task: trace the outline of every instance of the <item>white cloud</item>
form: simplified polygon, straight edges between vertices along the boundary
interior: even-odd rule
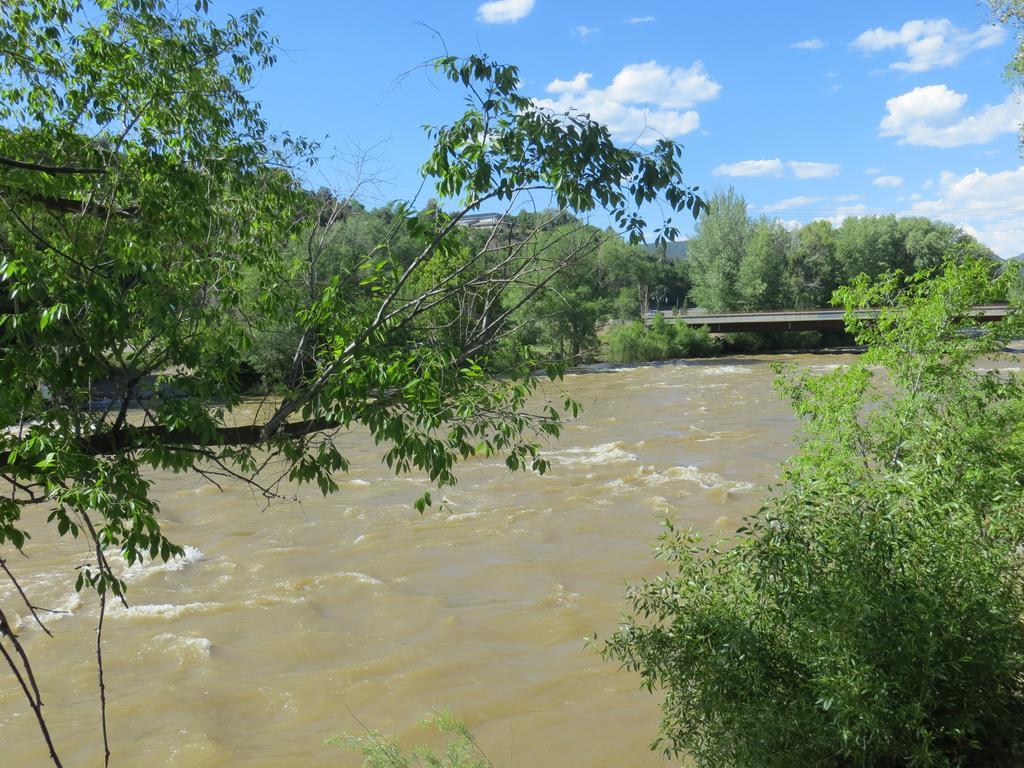
[[[655,16],[641,16],[631,17],[625,20],[625,23],[632,24],[640,24],[649,23],[655,21]]]
[[[786,220],[776,217],[775,222],[781,225],[786,231],[793,232],[799,229],[803,225],[797,220]]]
[[[579,72],[572,80],[567,80],[555,79],[546,87],[546,91],[550,93],[572,93],[585,90],[592,75],[588,73]]]
[[[697,129],[699,125],[699,114],[691,108],[702,102],[716,98],[722,87],[709,77],[700,60],[687,68],[666,66],[651,62],[627,65],[618,72],[606,88],[590,88],[591,74],[580,72],[571,80],[554,80],[547,87],[547,92],[557,94],[556,98],[534,100],[538,106],[562,112],[572,109],[589,114],[594,119],[605,124],[619,138],[636,141],[641,144],[652,144],[661,136],[678,137]]]
[[[916,201],[912,207],[913,213],[942,219],[958,225],[970,232],[1004,258],[1024,253],[1024,164],[1016,169],[992,173],[978,170],[962,175],[946,171],[941,174],[936,199]]]
[[[860,200],[864,198],[864,195],[858,194],[849,194],[845,195],[837,196],[833,199],[837,202],[850,202]]]
[[[884,187],[895,188],[903,185],[903,181],[902,177],[893,175],[882,175],[873,179],[872,184],[879,187]]]
[[[829,178],[837,176],[840,172],[840,166],[837,164],[833,164],[817,162],[809,162],[789,161],[786,164],[796,177],[802,179],[806,179]]]
[[[780,158],[773,159],[749,160],[720,165],[713,169],[713,174],[734,177],[781,177],[784,172],[784,167]]]
[[[856,38],[851,46],[865,53],[874,53],[893,48],[902,48],[907,60],[890,63],[890,69],[908,72],[924,72],[935,68],[955,65],[970,52],[1002,43],[1008,33],[1001,27],[986,23],[973,32],[956,27],[947,19],[940,19],[907,21],[899,30],[891,30],[880,27],[866,31]]]
[[[865,169],[865,174],[874,176],[882,173],[883,169],[874,167],[870,167]]]
[[[735,177],[782,177],[787,167],[798,179],[809,179],[830,178],[839,174],[840,166],[836,164],[800,161],[788,161],[784,163],[779,157],[774,159],[747,160],[729,164],[718,165],[713,171],[714,174]]]
[[[534,6],[536,0],[491,0],[480,5],[477,10],[476,20],[485,23],[492,24],[516,22],[529,14]]]
[[[605,91],[605,96],[616,101],[653,103],[665,108],[690,108],[699,102],[715,99],[722,87],[707,75],[702,62],[698,61],[688,68],[668,68],[652,60],[646,63],[627,65],[614,77],[611,84]]]
[[[812,50],[817,50],[826,47],[827,43],[819,38],[803,40],[795,43],[791,43],[788,47],[797,49]]]
[[[573,34],[585,41],[589,36],[599,31],[598,29],[589,27],[585,25],[581,25],[573,28]]]
[[[798,196],[785,199],[775,203],[764,206],[763,210],[766,212],[773,212],[786,210],[796,208],[804,207],[821,201],[824,198],[818,197]]]
[[[943,84],[919,87],[886,101],[887,113],[879,123],[879,135],[897,137],[900,143],[923,146],[948,147],[988,143],[1001,134],[1016,132],[1024,116],[1024,107],[1009,95],[1000,105],[987,105],[977,113],[964,115],[963,109],[968,97],[949,88]]]

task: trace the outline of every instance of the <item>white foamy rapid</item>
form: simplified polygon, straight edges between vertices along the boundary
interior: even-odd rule
[[[179,635],[171,633],[162,633],[154,637],[154,643],[162,649],[168,650],[176,654],[180,664],[184,664],[209,661],[212,647],[211,641],[204,637],[196,637]]]
[[[58,603],[45,605],[45,610],[37,610],[35,618],[27,608],[13,619],[15,631],[39,629],[39,622],[47,625],[72,615],[83,605],[83,599],[81,593],[72,591],[68,593]]]
[[[639,486],[656,487],[675,482],[689,482],[696,483],[706,489],[722,489],[734,492],[752,491],[755,487],[752,483],[741,481],[730,481],[716,473],[703,471],[692,465],[674,466],[662,471],[657,470],[652,466],[641,466],[636,473],[628,477],[614,480],[605,486],[621,492],[631,490]]]
[[[206,560],[205,554],[199,549],[193,546],[186,545],[182,556],[176,557],[164,562],[160,560],[147,560],[125,567],[121,574],[121,578],[128,582],[132,582],[151,575],[164,572],[175,572],[182,571],[198,563]],[[119,552],[108,554],[109,559],[123,561]]]
[[[214,612],[224,609],[224,604],[212,602],[191,602],[178,604],[150,604],[130,605],[126,608],[119,603],[113,603],[109,609],[111,618],[120,619],[151,620],[176,620],[186,616]]]
[[[631,462],[636,460],[636,455],[623,449],[625,444],[620,441],[616,441],[591,447],[577,447],[554,451],[547,454],[552,461],[565,466],[594,466],[624,462]]]
[[[709,376],[736,375],[746,375],[752,373],[752,368],[748,366],[738,365],[721,365],[719,366],[702,366],[701,371],[702,375]]]

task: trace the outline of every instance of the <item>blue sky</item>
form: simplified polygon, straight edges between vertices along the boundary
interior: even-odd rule
[[[448,49],[453,54],[480,52],[520,67],[524,93],[551,105],[579,107],[610,125],[622,143],[650,142],[663,135],[683,143],[686,178],[706,192],[734,185],[753,211],[795,225],[817,219],[876,213],[921,214],[962,225],[1004,257],[1024,252],[1024,168],[1019,155],[1016,126],[1024,119],[1024,108],[1001,76],[1016,46],[1012,33],[991,25],[985,4],[967,0],[828,2],[577,2],[566,0],[331,2],[327,0],[265,0],[266,26],[279,37],[283,51],[277,67],[262,75],[253,92],[275,127],[322,139],[339,154],[320,168],[324,183],[344,190],[360,180],[362,196],[372,203],[415,195],[420,181],[417,170],[430,148],[421,126],[449,122],[461,112],[461,93],[416,66]],[[214,14],[237,13],[251,4],[228,0],[214,4]]]

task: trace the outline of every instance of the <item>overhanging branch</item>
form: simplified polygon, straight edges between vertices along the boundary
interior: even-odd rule
[[[56,166],[47,164],[22,161],[11,158],[0,156],[0,166],[8,167],[17,169],[56,175],[59,174],[78,174],[97,175],[106,173],[108,169],[96,167]]]
[[[125,451],[145,448],[155,442],[168,447],[200,447],[258,445],[269,441],[263,437],[264,424],[255,424],[239,427],[219,427],[209,431],[177,430],[161,426],[130,427],[120,430],[96,433],[81,440],[77,446],[83,454],[91,456],[110,455]],[[294,438],[342,427],[341,423],[330,419],[320,418],[285,423],[278,428],[274,435]],[[10,464],[10,452],[2,452],[0,456],[0,467]]]
[[[123,207],[110,207],[97,203],[62,197],[48,196],[22,191],[5,190],[4,194],[9,197],[17,195],[57,213],[84,215],[85,214],[103,218],[136,218],[140,212],[139,206],[131,205]]]

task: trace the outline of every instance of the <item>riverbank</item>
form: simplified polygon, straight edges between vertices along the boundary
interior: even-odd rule
[[[781,331],[766,333],[743,332],[712,335],[706,328],[667,323],[661,315],[656,315],[650,326],[640,321],[612,327],[600,335],[602,360],[611,363],[635,363],[677,359],[714,358],[738,354],[766,354],[786,352],[798,352],[814,353],[822,349],[855,347],[852,337],[844,333],[825,333],[817,331]]]

